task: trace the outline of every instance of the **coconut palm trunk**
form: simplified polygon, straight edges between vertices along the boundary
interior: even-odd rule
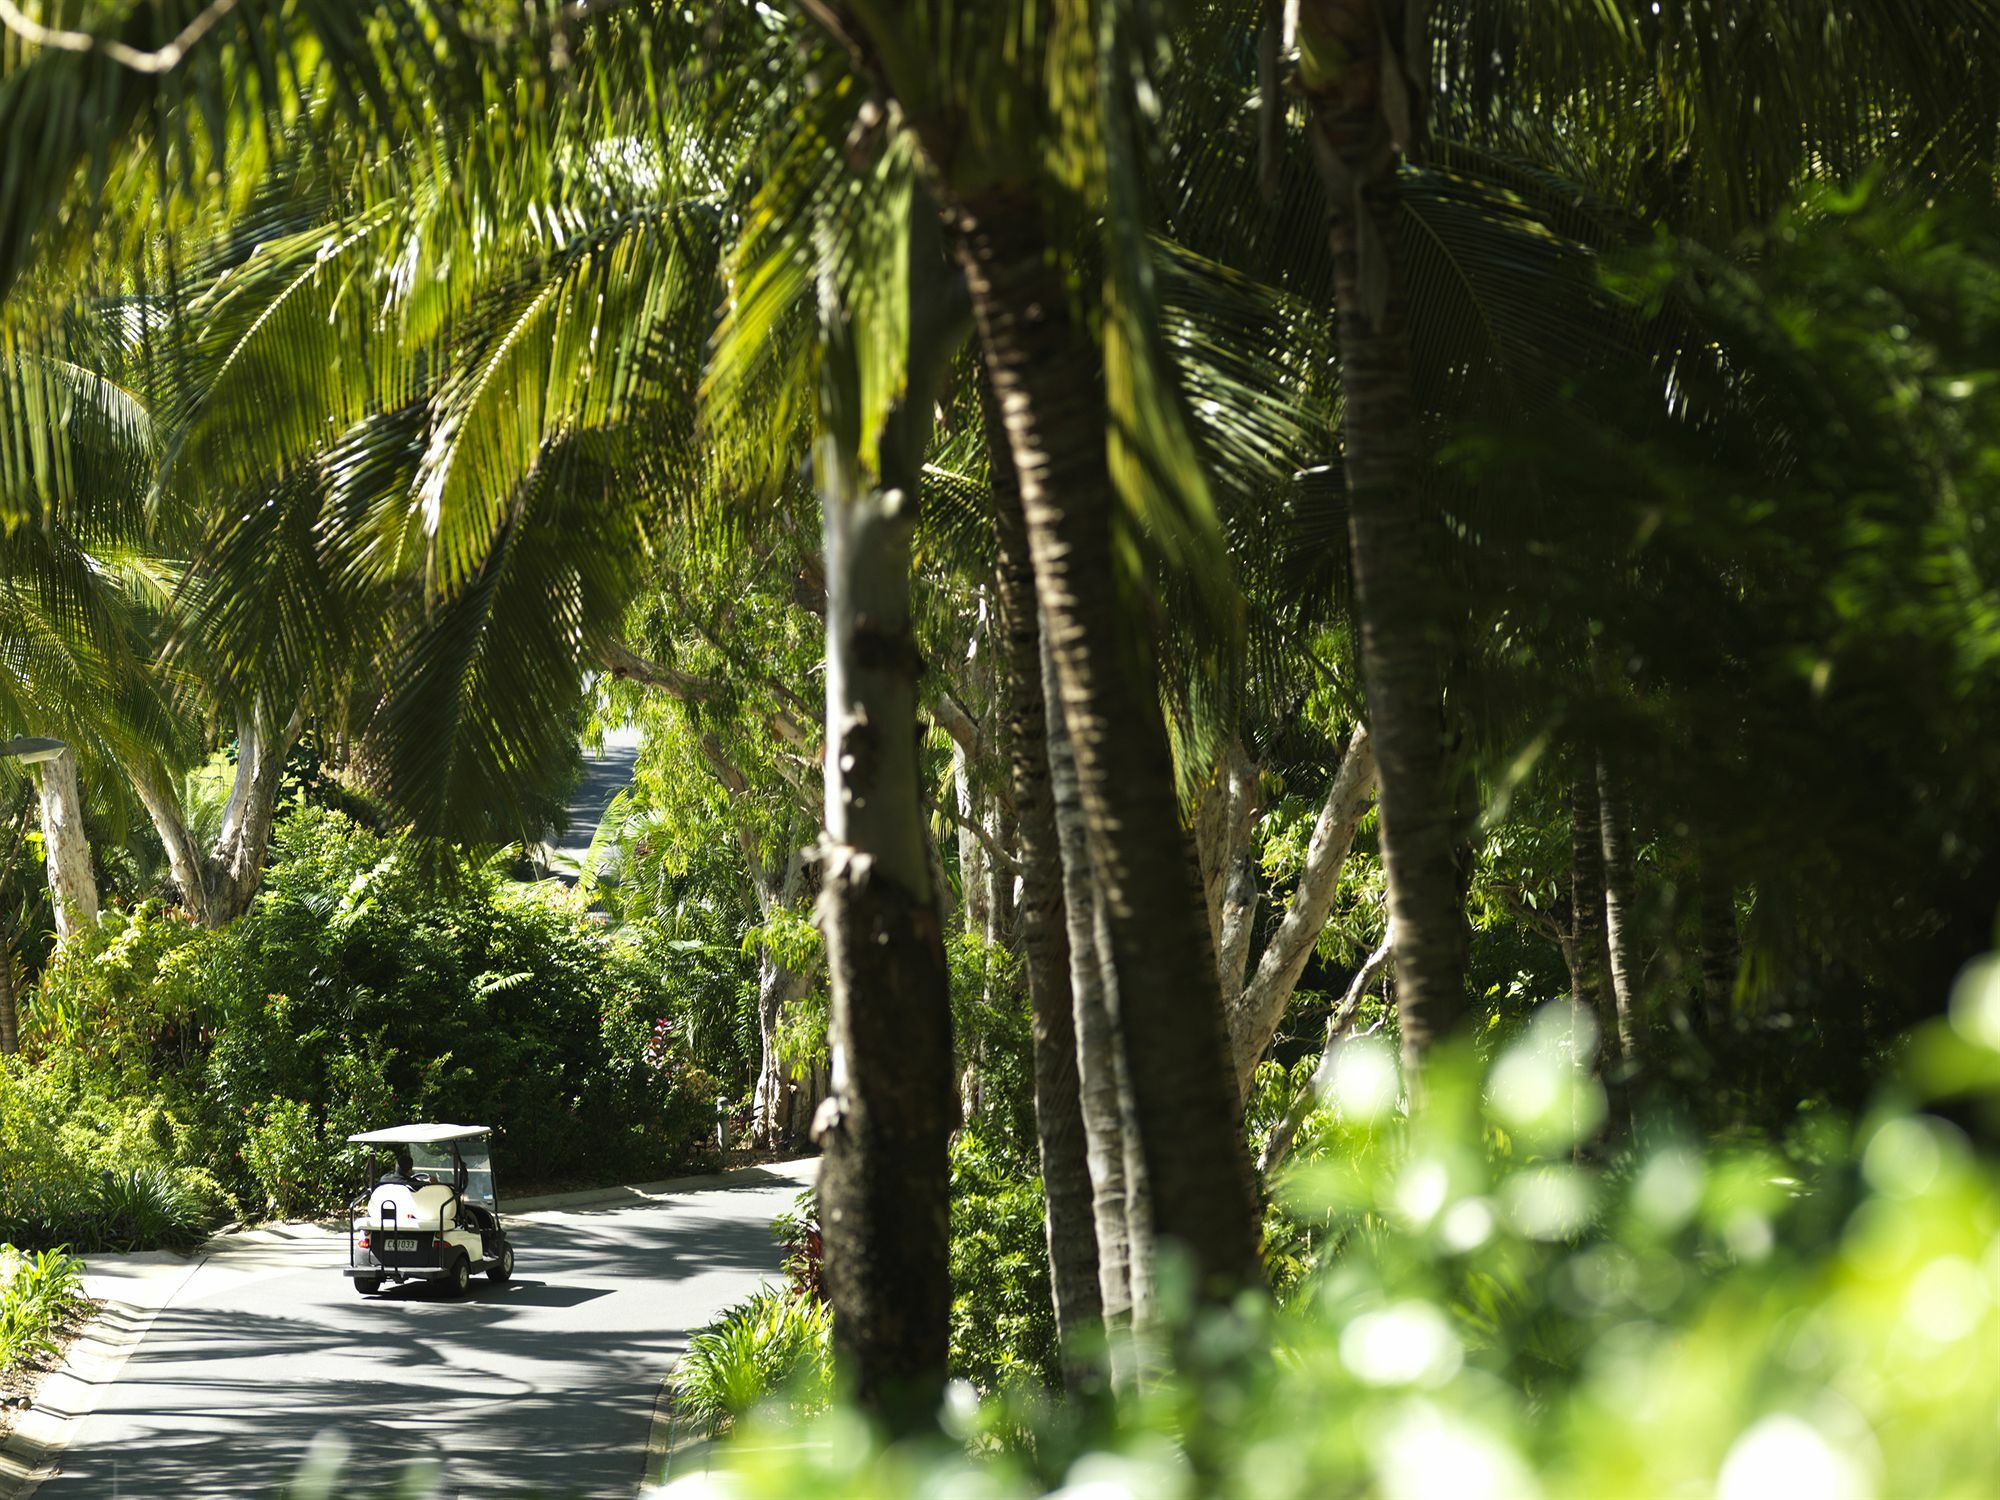
[[[1099,950],[1095,882],[1076,774],[1045,634],[1041,646],[1046,710],[1045,725],[1053,817],[1059,846],[1082,1117],[1097,1257],[1101,1312],[1108,1333],[1114,1335],[1114,1353],[1133,1323],[1136,1247],[1150,1243],[1150,1225],[1134,1225],[1133,1215],[1144,1203],[1142,1184],[1128,1180],[1126,1091],[1122,1089],[1118,1039],[1107,992],[1106,967]]]
[[[1082,1106],[1061,859],[1050,776],[1039,613],[1024,518],[996,405],[988,387],[983,391],[996,515],[996,595],[1004,656],[1007,740],[1021,871],[1021,895],[1016,915],[1024,939],[1031,1012],[1037,1134],[1046,1206],[1046,1230],[1065,1384],[1073,1391],[1091,1384],[1095,1374],[1085,1351],[1103,1322],[1098,1248]]]
[[[1181,825],[1168,745],[1147,658],[1122,618],[1113,553],[1115,495],[1107,463],[1105,407],[1094,345],[1068,315],[1068,291],[1050,255],[1039,198],[1023,186],[959,204],[960,250],[989,372],[1014,459],[1042,611],[1076,769],[1104,930],[1121,1000],[1121,1043],[1137,1110],[1155,1229],[1189,1253],[1204,1294],[1221,1296],[1257,1276],[1256,1213],[1245,1149],[1237,1127],[1214,952],[1187,837]]]
[[[835,1348],[856,1397],[894,1432],[933,1424],[945,1380],[950,1298],[948,1266],[949,1134],[955,1120],[948,972],[927,841],[917,722],[919,659],[911,623],[910,570],[920,468],[939,379],[963,329],[953,338],[941,248],[913,228],[908,392],[879,435],[880,473],[870,476],[861,465],[860,386],[852,328],[829,273],[822,277],[822,375],[814,470],[822,504],[827,587],[825,814],[819,911],[829,969],[831,1088],[813,1131],[825,1151],[818,1183]]]
[[[1308,103],[1310,139],[1330,221],[1343,404],[1342,456],[1349,502],[1349,538],[1363,672],[1380,781],[1379,827],[1398,965],[1397,1004],[1406,1079],[1415,1087],[1425,1053],[1464,1016],[1465,929],[1459,892],[1441,691],[1447,642],[1437,532],[1418,491],[1422,451],[1412,377],[1398,228],[1397,161],[1421,123],[1412,80],[1424,80],[1420,7],[1397,0],[1308,0],[1299,10],[1297,85]]]

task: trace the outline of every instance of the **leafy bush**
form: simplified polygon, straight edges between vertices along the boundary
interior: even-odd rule
[[[123,1251],[159,1248],[189,1250],[204,1238],[208,1216],[198,1196],[174,1173],[157,1166],[102,1172],[94,1193],[88,1199],[91,1217],[87,1234],[77,1240],[78,1248]]]
[[[831,1389],[831,1313],[824,1303],[768,1286],[727,1311],[717,1322],[695,1335],[673,1378],[680,1411],[710,1436],[722,1433],[755,1409],[775,1403],[794,1416],[818,1411],[829,1402]]]
[[[501,1163],[515,1182],[586,1173],[656,1173],[698,1160],[705,1151],[719,1089],[657,1025],[663,1017],[656,979],[637,948],[603,933],[586,919],[581,897],[540,886],[517,886],[492,867],[452,866],[443,884],[424,868],[416,846],[357,827],[334,813],[302,808],[284,819],[275,835],[275,865],[252,912],[231,928],[242,970],[206,1070],[206,1093],[225,1120],[281,1131],[259,1149],[269,1168],[284,1178],[283,1199],[300,1206],[327,1206],[338,1190],[324,1168],[339,1140],[351,1131],[427,1114],[492,1124]],[[273,1099],[303,1107],[274,1128],[268,1121]],[[269,1197],[276,1177],[259,1178]]]
[[[66,1246],[77,1250],[185,1248],[197,1243],[225,1209],[227,1198],[213,1175],[187,1160],[198,1153],[197,1134],[184,1112],[156,1092],[115,1097],[116,1079],[71,1058],[28,1068],[16,1061],[0,1071],[0,1238],[27,1249]]]
[[[1017,1159],[993,1149],[977,1132],[968,1130],[954,1140],[951,1152],[952,1182],[950,1237],[950,1270],[954,1290],[950,1322],[951,1372],[985,1391],[1021,1380],[1040,1386],[1055,1380],[1058,1355],[1041,1184]]]
[[[500,868],[377,832],[327,808],[305,805],[279,819],[266,886],[249,913],[222,931],[199,930],[152,903],[107,916],[103,932],[65,946],[23,1008],[24,1059],[0,1068],[0,1219],[33,1245],[100,1245],[129,1238],[125,1224],[159,1224],[172,1244],[199,1236],[186,1226],[224,1211],[306,1216],[336,1206],[345,1185],[346,1135],[411,1118],[460,1118],[494,1126],[503,1182],[657,1175],[707,1159],[721,1082],[697,1066],[666,975],[675,953],[597,928],[576,894],[511,882]],[[104,1202],[104,1171],[112,1172],[125,1206]]]
[[[74,1251],[188,1250],[201,1242],[214,1218],[201,1195],[176,1173],[162,1167],[143,1167],[9,1183],[0,1198],[0,1238],[29,1249],[64,1247]]]
[[[1320,1230],[1295,1294],[1196,1315],[1172,1304],[1137,1397],[1110,1404],[1056,1402],[1006,1386],[982,1403],[947,1402],[941,1418],[958,1445],[857,1447],[852,1417],[842,1412],[802,1441],[745,1451],[724,1483],[742,1497],[971,1493],[1002,1498],[1076,1493],[1298,1497],[1338,1494],[1574,1497],[1701,1494],[1736,1500],[1773,1495],[1986,1495],[2000,1455],[1999,1163],[1947,1115],[1989,1130],[2000,1115],[2000,961],[1967,976],[1952,1015],[1911,1038],[1903,1080],[1855,1125],[1824,1117],[1785,1150],[1742,1141],[1700,1145],[1657,1121],[1613,1162],[1578,1161],[1575,1145],[1606,1107],[1601,1089],[1567,1062],[1568,1014],[1548,1010],[1485,1069],[1463,1053],[1434,1060],[1423,1107],[1413,1119],[1399,1110],[1393,1052],[1377,1037],[1344,1053],[1321,1133],[1328,1146],[1274,1183],[1282,1215]],[[1912,1108],[1911,1093],[1937,1101],[1934,1114]],[[1185,1283],[1165,1265],[1161,1288]]]
[[[83,1266],[75,1257],[57,1250],[26,1254],[9,1244],[0,1246],[0,1374],[55,1354],[55,1336],[62,1324],[86,1305],[81,1286]]]
[[[244,1166],[263,1195],[263,1209],[276,1218],[301,1218],[338,1200],[345,1185],[344,1171],[351,1153],[340,1138],[322,1130],[306,1103],[275,1098],[257,1110],[242,1149]]]
[[[785,1251],[783,1266],[793,1295],[825,1302],[823,1259],[824,1251],[816,1190],[809,1187],[798,1195],[791,1210],[779,1215],[773,1224],[773,1234]]]

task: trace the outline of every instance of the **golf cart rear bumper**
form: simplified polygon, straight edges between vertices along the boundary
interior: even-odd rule
[[[439,1281],[448,1279],[454,1274],[450,1266],[349,1266],[341,1268],[344,1275],[353,1279],[406,1281],[413,1280]]]

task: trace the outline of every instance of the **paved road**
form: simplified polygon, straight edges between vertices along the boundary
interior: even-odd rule
[[[61,1473],[36,1493],[50,1500],[148,1500],[272,1496],[291,1479],[309,1442],[330,1428],[350,1445],[350,1477],[334,1493],[373,1494],[412,1464],[448,1459],[439,1496],[631,1497],[637,1486],[659,1380],[690,1334],[779,1268],[768,1225],[808,1180],[809,1163],[735,1172],[722,1185],[669,1190],[657,1200],[509,1216],[518,1258],[516,1280],[502,1287],[480,1278],[466,1300],[448,1300],[424,1288],[402,1288],[365,1300],[339,1274],[345,1240],[319,1227],[291,1226],[223,1240],[191,1275],[177,1270],[155,1323],[70,1441]]]
[[[581,780],[566,806],[567,830],[544,844],[543,863],[550,873],[574,883],[603,816],[614,796],[631,784],[641,738],[639,729],[627,727],[606,733],[601,754],[584,751]]]

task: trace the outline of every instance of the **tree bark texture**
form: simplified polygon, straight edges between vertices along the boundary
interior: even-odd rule
[[[1098,1262],[1101,1311],[1109,1333],[1129,1332],[1133,1309],[1132,1278],[1133,1240],[1128,1199],[1126,1132],[1121,1099],[1117,1035],[1105,989],[1105,967],[1098,950],[1095,883],[1080,796],[1045,636],[1041,644],[1046,697],[1045,728],[1053,815],[1060,857],[1082,1119]]]
[[[822,276],[822,404],[813,464],[822,502],[827,585],[825,819],[819,911],[829,967],[831,1092],[818,1111],[814,1133],[825,1151],[818,1180],[827,1292],[834,1308],[834,1347],[857,1399],[892,1431],[916,1431],[934,1424],[947,1368],[950,1294],[948,1267],[949,1135],[955,1121],[948,969],[930,870],[916,714],[920,667],[910,616],[911,542],[917,517],[918,474],[939,374],[953,344],[935,325],[939,303],[918,293],[943,277],[942,253],[912,228],[909,395],[880,434],[881,474],[875,483],[860,468],[859,382],[849,325],[830,276]]]
[[[1251,844],[1259,808],[1259,772],[1240,736],[1229,738],[1195,812],[1195,842],[1212,937],[1216,948],[1220,991],[1226,1003],[1241,993],[1247,968],[1260,895]]]
[[[66,748],[53,758],[36,765],[48,882],[59,942],[96,926],[99,914],[99,899],[83,817],[76,756]]]
[[[238,712],[238,748],[230,793],[219,832],[211,846],[202,849],[188,825],[175,782],[138,767],[130,771],[131,781],[161,840],[184,906],[200,925],[217,929],[244,913],[262,882],[284,763],[304,726],[304,708],[300,705],[281,725],[268,705],[260,704]]]
[[[1645,1026],[1639,1013],[1638,980],[1631,949],[1636,895],[1636,883],[1630,807],[1623,783],[1600,755],[1597,762],[1602,854],[1605,880],[1605,915],[1610,979],[1615,1006],[1620,1050],[1629,1071],[1642,1066]]]
[[[1455,832],[1441,694],[1447,648],[1439,531],[1420,494],[1421,440],[1412,382],[1398,222],[1396,111],[1410,112],[1406,75],[1425,77],[1391,50],[1403,37],[1402,4],[1378,7],[1378,0],[1308,0],[1299,15],[1302,35],[1320,70],[1301,80],[1309,105],[1309,132],[1329,214],[1343,401],[1343,463],[1349,502],[1350,557],[1368,709],[1380,771],[1380,839],[1397,947],[1399,1023],[1407,1086],[1416,1094],[1423,1055],[1465,1017],[1465,931],[1455,863]]]
[[[1571,777],[1571,934],[1575,947],[1575,1000],[1592,1016],[1599,1033],[1598,1067],[1608,1079],[1619,1064],[1617,1019],[1611,990],[1609,946],[1605,920],[1605,890],[1600,809],[1593,761],[1585,761]]]
[[[1315,825],[1297,889],[1275,929],[1271,932],[1254,974],[1228,1007],[1228,1026],[1239,1101],[1245,1096],[1259,1061],[1275,1036],[1287,1006],[1331,912],[1340,876],[1359,826],[1374,798],[1377,778],[1373,741],[1365,724],[1356,726]]]
[[[1004,435],[989,389],[985,394],[996,523],[996,593],[1006,678],[1006,736],[1022,875],[1017,917],[1023,940],[1031,1011],[1037,1136],[1046,1207],[1046,1230],[1065,1384],[1073,1391],[1091,1384],[1095,1376],[1087,1351],[1102,1327],[1103,1302],[1091,1179],[1082,1106],[1063,871],[1050,773],[1039,614],[1025,528]],[[995,869],[1011,895],[1013,877]],[[992,911],[1002,906],[996,890]]]
[[[957,830],[957,848],[961,895],[961,910],[965,932],[984,937],[988,923],[988,871],[985,850],[978,836],[968,824],[975,824],[981,815],[966,751],[954,740],[952,748],[953,793],[959,818]]]
[[[1121,1043],[1138,1112],[1155,1230],[1190,1255],[1203,1296],[1221,1296],[1257,1277],[1256,1209],[1227,1060],[1214,951],[1179,811],[1163,720],[1144,657],[1121,620],[1112,531],[1117,502],[1107,463],[1105,413],[1095,346],[1069,316],[1067,290],[1049,255],[1037,195],[1022,186],[959,205],[960,250],[987,364],[1014,458],[1043,617],[1075,765],[1110,959],[1121,999]]]

